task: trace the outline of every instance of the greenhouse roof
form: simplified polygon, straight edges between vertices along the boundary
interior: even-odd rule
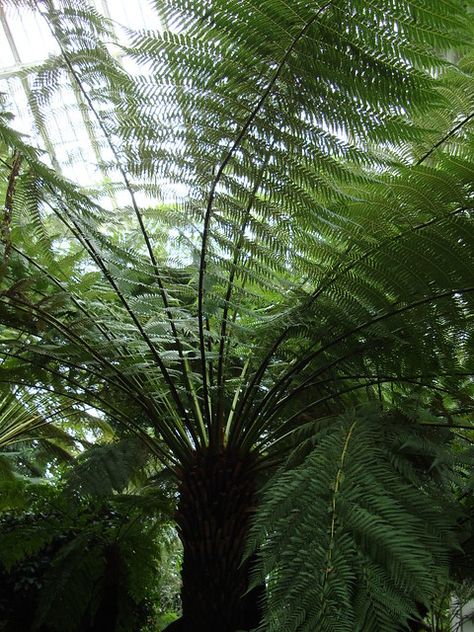
[[[73,178],[77,183],[88,186],[103,182],[105,174],[100,165],[108,161],[107,150],[100,141],[100,131],[83,106],[80,93],[74,86],[74,82],[63,81],[56,91],[46,114],[39,116],[34,104],[32,78],[28,76],[28,68],[41,64],[59,53],[59,47],[37,7],[33,10],[26,6],[0,2],[0,92],[5,95],[7,109],[15,115],[13,126],[26,135],[29,142],[46,151],[48,161],[65,176]],[[117,40],[126,44],[130,33],[129,29],[160,29],[156,13],[152,9],[151,2],[144,0],[91,0],[91,4],[103,15],[109,18],[112,22]],[[111,43],[115,55],[120,57],[125,68],[131,71],[130,61]]]

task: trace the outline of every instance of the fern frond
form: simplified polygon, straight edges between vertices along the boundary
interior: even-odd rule
[[[447,574],[448,548],[454,542],[451,530],[455,524],[449,514],[449,494],[442,495],[439,486],[429,477],[422,481],[418,455],[424,438],[422,429],[401,419],[387,418],[375,410],[364,409],[333,419],[316,434],[314,447],[301,463],[283,468],[267,486],[251,532],[250,547],[260,546],[256,584],[268,577],[268,608],[264,623],[267,630],[398,630],[401,622],[416,613],[416,602],[429,603],[436,590],[436,578]],[[392,444],[398,433],[409,435],[416,454],[411,455],[407,445]],[[412,464],[410,477],[401,465],[402,461]]]
[[[147,455],[143,442],[129,437],[116,443],[93,446],[80,457],[66,478],[65,493],[104,498],[110,497],[114,492],[122,492],[127,486],[139,469],[144,467]]]

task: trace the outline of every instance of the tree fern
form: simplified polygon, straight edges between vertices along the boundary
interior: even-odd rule
[[[115,443],[94,446],[82,455],[67,477],[66,490],[70,493],[78,493],[95,497],[110,497],[115,492],[123,491],[137,472],[144,467],[147,455],[146,449],[142,442],[129,437]]]
[[[262,585],[240,600],[249,565],[238,565],[262,470],[271,470],[287,456],[290,438],[310,420],[329,416],[335,420],[312,453],[280,482],[312,486],[310,471],[327,495],[314,509],[317,524],[301,522],[294,541],[305,543],[311,525],[325,542],[314,550],[320,590],[304,602],[305,575],[296,579],[290,610],[271,609],[267,625],[331,629],[336,600],[347,605],[346,629],[393,629],[413,612],[413,597],[424,603],[434,593],[430,570],[443,560],[439,537],[450,530],[442,510],[426,499],[436,477],[424,477],[385,444],[387,437],[374,421],[348,423],[347,411],[364,400],[391,402],[409,396],[449,396],[473,410],[468,384],[472,374],[473,229],[472,224],[472,25],[464,3],[454,0],[436,4],[424,0],[296,2],[157,0],[154,4],[162,29],[127,33],[119,42],[111,24],[85,2],[47,2],[38,5],[60,53],[22,76],[30,83],[32,104],[46,120],[60,89],[73,89],[105,181],[83,189],[47,165],[40,151],[12,129],[8,115],[0,118],[1,194],[5,199],[3,249],[7,262],[0,295],[2,380],[37,390],[79,411],[90,406],[115,427],[119,425],[145,442],[150,453],[174,470],[181,491],[177,519],[184,540],[183,629],[254,627]],[[194,566],[235,580],[235,592],[200,582]],[[381,582],[389,608],[382,610],[373,586]],[[270,582],[270,601],[284,572],[277,568]],[[368,546],[385,541],[388,555],[371,554]],[[415,503],[433,523],[433,531],[414,514]],[[361,488],[339,480],[346,467]],[[201,544],[186,542],[185,534],[204,533]],[[326,572],[329,552],[341,575]],[[420,441],[419,429],[413,424],[407,443]],[[217,560],[234,560],[229,568],[218,567]],[[372,503],[386,497],[386,509]],[[443,409],[439,425],[450,420]]]
[[[29,629],[49,630],[94,631],[109,625],[117,630],[138,629],[143,623],[147,610],[146,600],[155,593],[154,583],[167,571],[161,552],[160,535],[167,536],[168,521],[147,508],[147,514],[124,501],[116,504],[81,500],[71,506],[57,490],[43,486],[43,492],[31,496],[27,512],[17,505],[15,512],[1,513],[0,575],[2,582],[2,598],[0,602],[0,620],[7,631],[24,624]],[[28,613],[11,612],[12,602],[28,599]]]

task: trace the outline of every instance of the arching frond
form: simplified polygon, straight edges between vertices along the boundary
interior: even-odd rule
[[[254,581],[259,582],[267,578],[269,607],[262,629],[270,631],[311,630],[401,630],[400,625],[417,612],[417,603],[429,603],[437,591],[439,578],[447,574],[448,551],[453,542],[455,519],[449,495],[436,480],[435,471],[445,468],[451,459],[435,435],[440,431],[449,440],[445,430],[413,428],[413,422],[393,415],[381,416],[377,409],[366,408],[319,424],[319,430],[312,438],[313,446],[305,457],[293,455],[288,463],[267,486],[252,531],[250,546],[257,543],[261,546],[259,569]]]

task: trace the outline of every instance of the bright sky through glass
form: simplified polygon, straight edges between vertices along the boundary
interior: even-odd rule
[[[5,93],[7,107],[15,116],[14,127],[29,137],[27,141],[47,151],[46,160],[60,165],[63,175],[84,186],[96,185],[104,181],[104,174],[98,165],[99,161],[78,102],[78,96],[69,83],[60,86],[51,101],[41,131],[35,121],[29,103],[28,82],[15,76],[22,67],[43,62],[50,56],[58,54],[59,49],[44,20],[38,12],[2,4],[0,0],[0,92]],[[99,12],[112,19],[119,41],[127,42],[127,30],[153,29],[158,30],[161,26],[149,0],[90,0]],[[108,147],[101,149],[101,158],[106,161],[110,158]],[[125,58],[121,59],[128,72],[133,71],[133,65]],[[117,198],[119,204],[123,201]]]

